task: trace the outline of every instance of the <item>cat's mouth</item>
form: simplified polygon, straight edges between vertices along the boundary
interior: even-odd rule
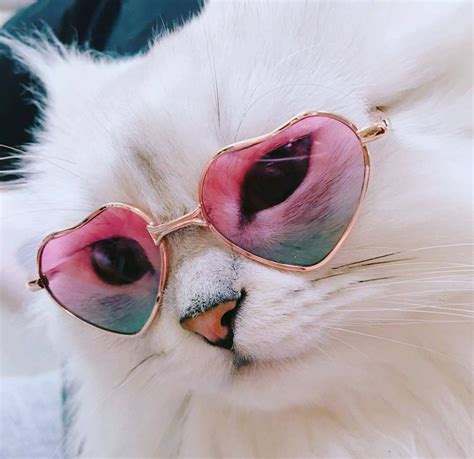
[[[231,307],[227,307],[231,302],[222,303],[217,307],[226,311],[220,315],[220,311],[216,313],[216,309],[212,309],[198,316],[200,322],[211,323],[215,325],[216,319],[220,320],[220,325],[214,328],[218,329],[223,327],[226,331],[226,336],[214,341],[207,339],[208,334],[199,332],[195,327],[190,327],[184,326],[199,335],[202,340],[214,348],[222,348],[218,351],[223,356],[230,366],[234,375],[241,375],[245,373],[252,373],[254,369],[259,371],[267,369],[281,369],[284,364],[292,360],[291,355],[279,357],[273,353],[263,352],[257,352],[252,356],[252,349],[245,345],[245,337],[244,343],[240,342],[242,336],[235,336],[239,325],[245,327],[245,324],[239,323],[237,318],[245,301],[247,296],[246,292],[243,288],[238,297],[233,301],[234,305]],[[209,315],[212,320],[209,322],[204,316]],[[298,360],[303,356],[297,353]]]

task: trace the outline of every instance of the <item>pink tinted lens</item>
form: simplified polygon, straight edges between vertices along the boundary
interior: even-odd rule
[[[83,225],[64,234],[53,237],[44,246],[40,255],[40,273],[53,297],[66,309],[76,316],[91,324],[110,331],[125,334],[134,334],[140,331],[152,315],[159,291],[161,272],[161,259],[160,250],[155,245],[147,230],[147,222],[140,216],[127,208],[111,207],[105,209]]]
[[[362,145],[356,132],[340,120],[321,115],[312,115],[298,121],[282,131],[250,146],[224,153],[212,162],[204,177],[201,197],[203,210],[210,222],[219,233],[236,246],[254,255],[276,263],[305,267],[316,265],[322,261],[331,253],[346,231],[356,211],[364,189],[367,166],[367,159]]]

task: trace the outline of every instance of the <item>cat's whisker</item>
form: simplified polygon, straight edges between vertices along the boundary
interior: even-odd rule
[[[375,270],[390,270],[397,273],[399,275],[411,275],[411,273],[434,273],[432,274],[441,273],[471,272],[474,270],[474,266],[470,265],[445,266],[447,265],[437,267],[433,266],[417,266],[416,263],[403,263],[397,264],[386,264],[382,265],[376,264],[376,266],[362,265],[360,266],[368,266],[366,267],[357,268],[357,272],[365,272]],[[410,272],[406,274],[406,266],[410,267]]]
[[[404,252],[408,253],[409,252],[414,252],[426,250],[441,249],[447,248],[462,247],[470,247],[474,246],[474,243],[470,242],[466,242],[464,243],[460,243],[444,244],[431,246],[427,246],[419,247],[411,249],[404,250]]]
[[[363,263],[390,257],[391,256],[401,254],[403,253],[403,251],[399,251],[397,252],[393,252],[382,255],[377,256],[359,260],[357,261],[342,265],[331,268],[335,270],[338,269],[346,268],[350,268],[353,266]],[[380,263],[394,263],[400,261],[410,260],[410,258],[403,258],[402,259],[392,260],[388,260]]]
[[[326,351],[318,344],[315,344],[315,348],[317,349],[324,355],[328,358],[328,360],[334,361],[335,360],[334,356],[332,356]]]
[[[330,338],[342,343],[351,349],[369,360],[372,360],[370,356],[349,343],[341,338],[334,335],[330,333],[328,333],[328,335]]]
[[[16,153],[22,153],[20,154],[25,155],[28,154],[24,151],[15,147],[10,146],[5,144],[0,144],[0,149],[3,148],[7,149]]]
[[[391,276],[379,277],[359,280],[354,282],[359,283],[373,282],[375,281],[396,278],[416,278],[414,279],[402,280],[396,283],[403,283],[412,282],[413,280],[432,281],[443,279],[453,279],[454,275],[458,275],[458,277],[472,273],[474,269],[469,269],[460,268],[458,269],[439,271],[426,271],[420,270],[413,272],[406,273],[406,269],[401,272],[396,272],[396,269],[386,274],[394,274]],[[330,274],[326,276],[312,280],[312,282],[315,282],[334,277],[345,275],[353,275],[356,273],[348,272]],[[438,274],[452,274],[451,276],[445,275],[447,276],[420,277],[418,276],[436,275]],[[365,269],[361,269],[356,272],[363,271]],[[392,284],[384,284],[387,285],[394,285]]]
[[[376,288],[398,285],[405,285],[414,283],[418,284],[467,284],[472,285],[472,281],[469,279],[463,280],[449,279],[451,278],[443,279],[424,279],[414,278],[412,279],[404,280],[393,282],[381,284],[376,284]],[[354,290],[358,290],[368,288],[372,288],[372,285],[356,285],[364,283],[373,282],[388,279],[386,278],[377,278],[373,279],[370,279],[358,281],[351,283],[352,287],[347,287],[344,289],[345,291]]]
[[[281,65],[294,57],[306,52],[310,51],[316,48],[316,46],[310,46],[312,47],[307,47],[293,52],[276,62],[273,67],[275,69]],[[249,96],[249,98],[252,98],[265,81],[264,78],[257,83],[252,91]]]
[[[463,319],[446,319],[442,317],[438,319],[439,318],[424,318],[420,317],[416,318],[396,317],[382,317],[378,316],[372,317],[353,317],[351,316],[349,320],[353,323],[356,322],[362,322],[366,323],[381,322],[393,323],[397,322],[404,323],[422,323],[426,322],[441,323],[449,322],[464,323],[469,323],[473,321],[474,317],[471,317]],[[344,322],[344,326],[347,324]]]
[[[348,290],[358,288],[358,284],[362,284],[372,282],[376,282],[391,279],[396,279],[396,281],[385,283],[379,283],[375,285],[378,287],[382,287],[396,285],[403,285],[415,283],[420,284],[452,283],[456,284],[463,283],[473,284],[471,272],[460,272],[458,273],[454,273],[447,275],[434,276],[429,273],[414,273],[405,275],[401,274],[396,274],[389,276],[373,278],[356,280],[347,285],[352,285],[352,287],[347,287]],[[429,277],[422,277],[427,276]]]
[[[448,306],[438,305],[432,305],[417,303],[389,301],[386,301],[382,304],[393,305],[397,305],[406,306],[406,308],[400,308],[401,310],[405,310],[424,308],[431,308],[454,311],[465,312],[472,310],[472,303],[455,303],[451,305],[463,306],[467,306],[467,308],[452,308]]]
[[[117,389],[127,382],[126,381],[142,366],[152,359],[163,356],[167,353],[163,352],[160,352],[162,353],[154,353],[149,355],[143,359],[133,367],[131,368],[127,374],[119,384],[118,383]]]
[[[458,288],[456,289],[444,289],[438,290],[440,289],[430,290],[418,290],[405,292],[393,293],[388,293],[383,296],[376,297],[372,297],[372,299],[377,299],[383,300],[387,298],[403,296],[424,295],[428,296],[445,294],[448,293],[459,293],[457,294],[466,293],[472,293],[472,289],[464,289]]]
[[[25,174],[31,175],[40,172],[45,172],[43,171],[34,171],[27,169],[6,169],[4,170],[0,170],[0,174],[6,175]]]
[[[346,97],[350,97],[353,92],[355,92],[355,89],[349,92],[345,92],[337,89],[318,84],[313,83],[299,82],[294,82],[296,83],[287,84],[275,87],[267,91],[259,96],[250,103],[246,108],[238,125],[233,141],[236,142],[238,141],[241,128],[248,114],[253,107],[260,101],[265,97],[276,91],[300,86],[305,87],[305,86],[318,88],[323,89],[327,89],[338,93]]]
[[[4,161],[11,160],[19,159],[21,160],[33,158],[33,155],[28,155],[24,154],[26,155],[11,155],[3,157],[0,158],[0,161]]]
[[[472,371],[472,369],[464,363],[444,353],[422,346],[415,344],[388,338],[376,335],[365,333],[359,331],[353,330],[349,330],[344,328],[327,326],[327,328],[345,333],[357,335],[378,340],[389,343],[394,344],[400,345],[419,350],[425,351],[432,354],[437,356],[442,357],[456,363],[469,370]]]
[[[406,277],[415,275],[438,274],[472,273],[474,271],[474,267],[468,265],[462,266],[437,266],[439,267],[432,266],[428,267],[424,266],[414,266],[409,264],[401,265],[392,265],[364,267],[353,271],[348,271],[352,274],[353,272],[358,273],[369,273],[373,271],[383,274],[392,274],[402,277]]]
[[[344,323],[344,327],[376,327],[393,326],[416,325],[433,325],[437,324],[440,325],[449,324],[463,324],[472,323],[472,321],[450,320],[446,320],[418,321],[413,321],[409,322],[399,321],[400,322],[392,321],[376,321],[366,322],[362,321],[354,322],[355,321]]]
[[[381,261],[358,264],[355,266],[343,266],[332,269],[340,269],[344,267],[348,269],[366,270],[373,269],[382,269],[385,267],[390,268],[394,266],[402,266],[413,265],[413,263],[407,263],[403,264],[399,262],[407,261],[415,259],[413,258],[400,258],[402,259],[388,260]],[[369,266],[372,268],[359,268],[362,267],[366,267]]]
[[[210,35],[208,25],[205,21],[204,25],[204,29],[206,40],[207,48],[207,52],[210,68],[210,72],[212,76],[212,80],[214,96],[214,99],[216,107],[218,129],[217,130],[218,134],[220,134],[221,122],[221,113],[220,98],[218,81],[214,53]]]
[[[335,274],[331,274],[324,277],[321,277],[313,280],[310,282],[316,282],[330,278],[335,277],[346,275],[349,273],[337,273]]]
[[[15,160],[19,161],[21,163],[30,160],[40,160],[54,166],[79,179],[83,179],[81,176],[59,164],[55,161],[60,161],[77,166],[77,163],[69,159],[49,155],[40,158],[34,154],[23,152],[23,151],[6,145],[0,144],[0,147],[7,148],[20,154],[5,156],[7,157],[0,158],[0,161]],[[14,175],[21,174],[30,176],[37,173],[44,173],[43,170],[34,169],[34,170],[24,167],[16,168],[14,167],[9,169],[0,170],[0,175]]]
[[[411,309],[411,310],[396,308],[377,308],[375,309],[342,309],[338,312],[343,313],[366,312],[371,312],[369,313],[378,312],[383,312],[381,311],[390,312],[408,312],[412,311],[418,313],[446,315],[454,316],[458,317],[473,318],[473,316],[464,314],[453,313],[440,311],[435,311],[415,310]]]
[[[465,313],[472,313],[472,309],[464,309],[444,307],[424,305],[420,306],[412,306],[396,308],[396,310],[403,311],[405,311],[409,313],[412,312],[422,312],[426,309],[431,309],[438,310],[440,311],[433,311],[431,312],[447,311],[451,311]],[[385,303],[389,305],[394,303]]]
[[[360,260],[342,265],[334,267],[331,269],[351,268],[352,266],[361,265],[362,263],[373,262],[371,261],[387,258],[396,255],[416,252],[428,250],[441,249],[459,247],[470,247],[474,245],[474,243],[468,242],[464,243],[445,244],[432,246],[426,246],[409,249],[391,251],[390,253],[385,254]],[[413,260],[416,258],[405,258],[407,259],[392,260],[388,260],[381,262],[377,262],[378,264],[389,263],[393,263],[397,261],[402,261]],[[363,249],[363,246],[360,247]],[[373,249],[374,247],[370,247]]]
[[[18,174],[22,174],[30,176],[41,173],[45,173],[44,169],[43,171],[36,168],[32,169],[24,168],[14,168],[10,169],[0,170],[0,174],[8,175],[13,174],[13,175]],[[82,177],[74,172],[46,158],[42,160],[54,166],[75,177],[82,180]]]
[[[375,314],[359,316],[354,317],[352,314],[343,318],[353,322],[358,321],[366,322],[368,323],[376,321],[389,322],[413,322],[426,321],[441,322],[453,320],[457,322],[463,322],[468,323],[474,321],[474,316],[458,316],[454,313],[453,316],[458,317],[466,317],[461,319],[456,318],[454,319],[445,319],[443,314],[438,320],[439,315],[430,316],[429,318],[421,317],[423,312],[424,311],[414,311],[415,314],[405,315],[401,317],[397,315],[388,314],[384,314],[384,311],[379,311],[375,310],[374,313],[382,312],[379,314]],[[338,318],[334,316],[334,321],[338,323]],[[343,325],[347,325],[345,321]]]
[[[460,280],[459,277],[472,273],[472,269],[463,268],[441,271],[428,271],[420,270],[413,272],[406,273],[406,269],[399,272],[388,267],[390,275],[380,277],[365,279],[355,280],[351,285],[363,284],[385,280],[398,278],[402,278],[399,281],[385,284],[377,284],[377,287],[417,282],[425,283],[434,282],[452,282],[456,283],[465,282],[470,282],[470,279]],[[313,283],[334,277],[346,275],[354,275],[361,271],[376,269],[380,269],[380,267],[372,267],[374,268],[358,269],[356,273],[350,272],[332,273],[326,276],[312,280]],[[359,287],[348,287],[343,290],[349,290]],[[423,276],[433,276],[431,277],[421,277]],[[440,277],[436,275],[441,274]]]
[[[53,156],[48,155],[47,157],[41,157],[41,158],[36,155],[32,154],[25,153],[23,154],[11,155],[0,158],[0,161],[4,161],[14,159],[25,160],[34,159],[32,160],[37,159],[43,161],[55,160],[69,163],[70,164],[77,165],[77,163],[69,159]]]
[[[359,280],[351,283],[349,285],[366,283],[373,282],[375,282],[383,280],[393,279],[396,277],[394,276],[388,276],[386,277],[380,277],[368,279]],[[388,284],[377,284],[378,287],[385,285],[390,285]],[[343,290],[348,290],[352,289],[349,287],[347,287]]]

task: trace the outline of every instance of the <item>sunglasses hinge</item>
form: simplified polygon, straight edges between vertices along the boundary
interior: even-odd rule
[[[389,122],[387,118],[383,118],[368,127],[358,131],[358,134],[363,144],[366,144],[371,142],[377,140],[383,136],[389,131],[390,127]]]
[[[38,291],[45,288],[45,286],[42,280],[43,279],[35,279],[37,280],[29,281],[27,284],[29,290],[33,292],[36,291]]]

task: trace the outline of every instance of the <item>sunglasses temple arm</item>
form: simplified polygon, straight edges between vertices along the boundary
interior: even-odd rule
[[[27,284],[28,289],[33,292],[38,291],[45,288],[44,287],[43,282],[42,283],[41,279],[35,279],[37,280],[29,281]]]
[[[366,144],[371,142],[377,140],[385,135],[389,131],[390,127],[390,121],[386,118],[382,118],[376,122],[368,127],[358,131],[358,134],[363,144]]]

